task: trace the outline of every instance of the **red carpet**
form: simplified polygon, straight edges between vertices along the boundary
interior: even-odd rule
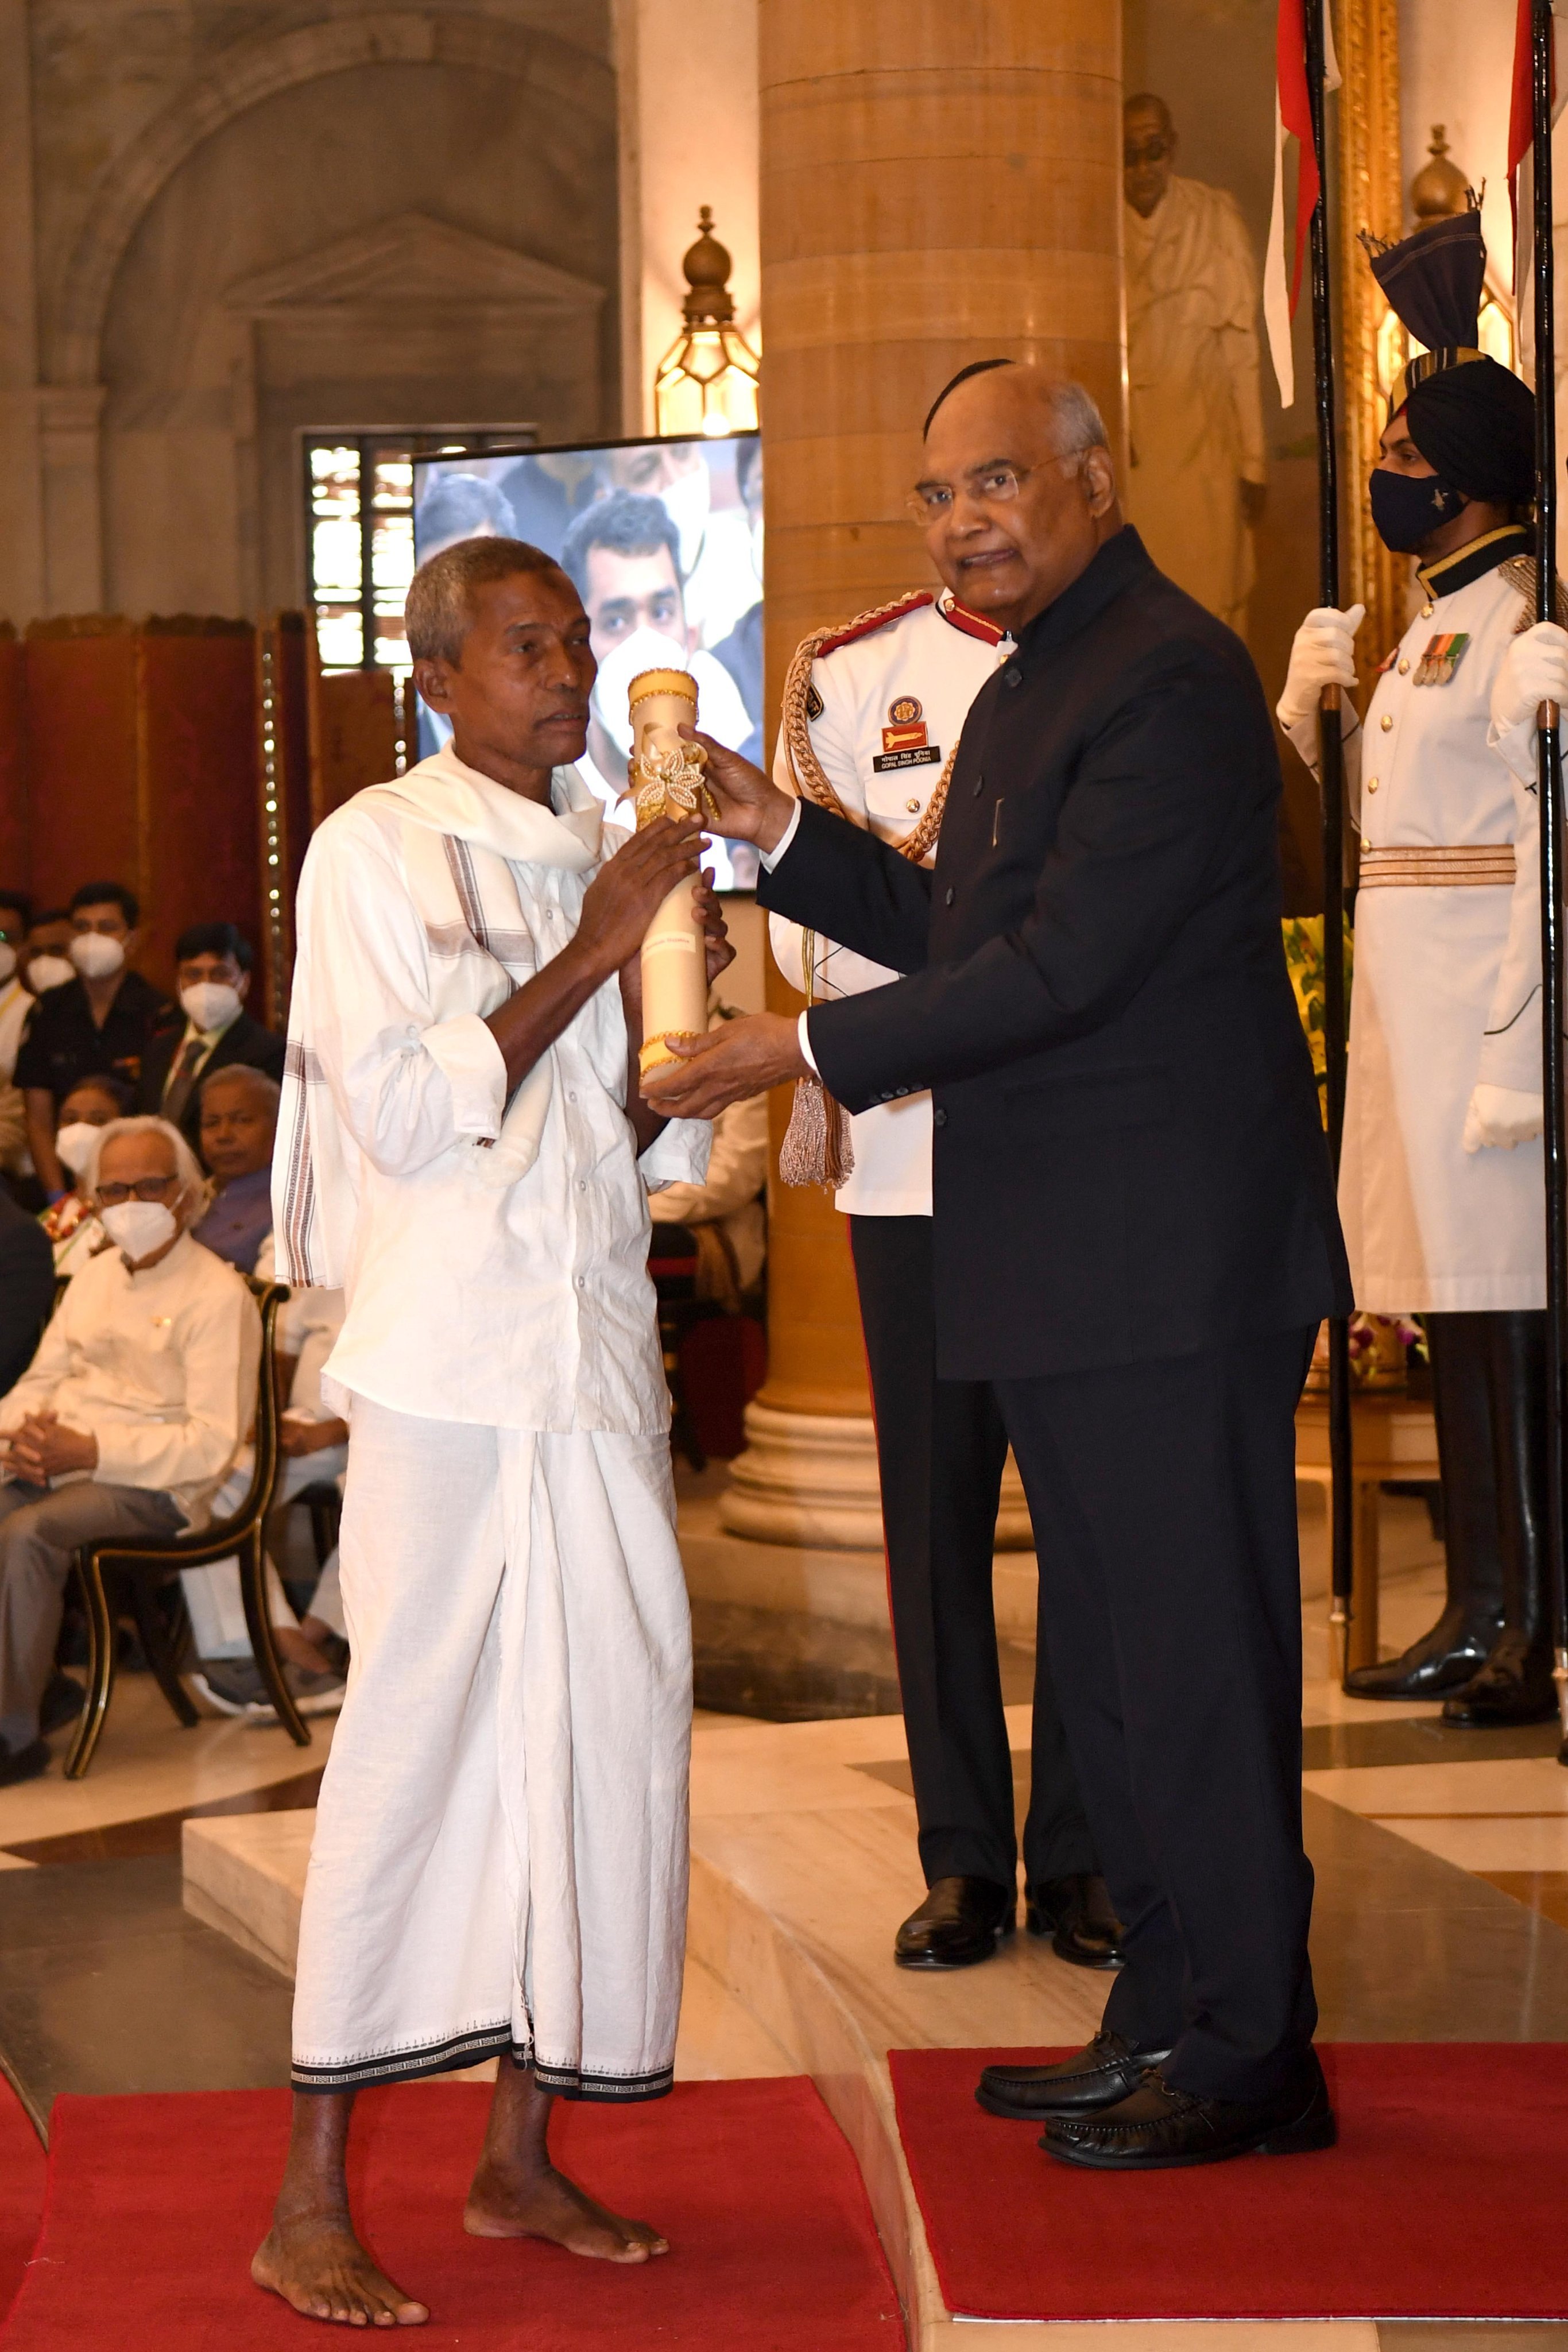
[[[634,2270],[581,2259],[537,2242],[470,2240],[460,2230],[461,2203],[477,2153],[489,2092],[484,2085],[410,2086],[364,2094],[356,2117],[355,2202],[367,2239],[395,2277],[432,2306],[430,2326],[397,2335],[423,2352],[580,2352],[609,2346],[734,2352],[900,2352],[904,2341],[895,2297],[851,2150],[806,2080],[682,2084],[668,2100],[625,2109],[562,2105],[551,2133],[557,2159],[614,2208],[657,2221],[672,2241],[671,2254]],[[263,2091],[58,2099],[52,2114],[49,2200],[40,2255],[0,2341],[5,2352],[304,2352],[329,2334],[364,2341],[371,2331],[324,2330],[250,2285],[247,2263],[265,2229],[287,2139],[287,2094]]]
[[[1039,2320],[1394,2318],[1557,2319],[1568,2316],[1568,2044],[1345,2044],[1321,2053],[1340,2117],[1340,2145],[1334,2151],[1132,2176],[1079,2170],[1045,2157],[1030,2126],[989,2116],[972,2099],[980,2067],[995,2060],[1045,2063],[1063,2052],[926,2050],[889,2053],[903,2139],[946,2302],[957,2315]]]
[[[38,2238],[44,2201],[46,2159],[42,2145],[8,2081],[0,2074],[0,2318],[8,2310],[20,2287]]]

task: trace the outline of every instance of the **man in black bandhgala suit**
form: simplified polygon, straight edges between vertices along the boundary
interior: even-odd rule
[[[930,418],[916,508],[946,529],[966,603],[1009,628],[1018,652],[981,689],[963,730],[935,867],[928,872],[708,744],[724,829],[758,842],[763,903],[908,976],[789,1020],[762,1014],[682,1049],[688,1066],[649,1097],[686,1116],[811,1071],[852,1111],[930,1086],[936,1105],[934,1238],[939,1378],[994,1384],[1033,1515],[1052,1675],[1127,1954],[1093,2043],[1062,2066],[987,2069],[981,2103],[1044,2125],[1043,2147],[1070,2161],[1127,2169],[1331,2144],[1334,2122],[1311,2041],[1317,2018],[1306,1948],[1313,1879],[1301,1843],[1300,1593],[1292,1419],[1320,1318],[1349,1307],[1348,1281],[1314,1082],[1283,961],[1277,845],[1279,759],[1259,679],[1240,641],[1157,571],[1120,513],[1103,425],[1083,389],[1003,362],[956,379]]]

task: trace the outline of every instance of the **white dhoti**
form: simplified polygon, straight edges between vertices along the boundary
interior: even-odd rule
[[[688,1862],[686,1788],[691,1717],[690,1636],[666,1438],[587,1432],[547,1433],[415,1418],[355,1396],[341,1536],[341,1582],[353,1664],[320,1798],[304,1900],[294,2017],[295,2087],[325,2092],[456,2068],[508,2050],[553,2093],[610,2101],[650,2098],[670,2088],[682,1983]]]

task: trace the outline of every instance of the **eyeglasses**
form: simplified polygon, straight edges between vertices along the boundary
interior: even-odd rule
[[[1042,466],[1028,467],[1003,462],[972,469],[960,484],[928,482],[917,485],[905,500],[908,512],[918,522],[928,525],[944,520],[952,513],[959,495],[966,495],[983,507],[1006,505],[1018,499],[1022,483],[1045,465],[1068,464],[1080,468],[1085,453],[1078,450],[1042,461]]]
[[[1143,164],[1157,164],[1167,160],[1174,151],[1174,142],[1163,136],[1156,136],[1140,142],[1125,142],[1124,152],[1124,168],[1135,168]]]
[[[99,1204],[106,1207],[122,1204],[132,1198],[142,1202],[157,1202],[166,1198],[170,1187],[179,1180],[172,1174],[162,1178],[145,1178],[130,1184],[111,1182],[98,1185],[96,1196]]]

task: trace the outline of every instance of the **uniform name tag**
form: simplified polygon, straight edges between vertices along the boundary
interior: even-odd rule
[[[1427,644],[1412,682],[1416,687],[1446,685],[1451,681],[1470,641],[1469,633],[1448,633],[1434,635]]]
[[[940,762],[942,756],[941,747],[925,745],[918,747],[886,751],[873,757],[872,763],[874,772],[880,773]],[[883,730],[884,741],[892,730]]]

